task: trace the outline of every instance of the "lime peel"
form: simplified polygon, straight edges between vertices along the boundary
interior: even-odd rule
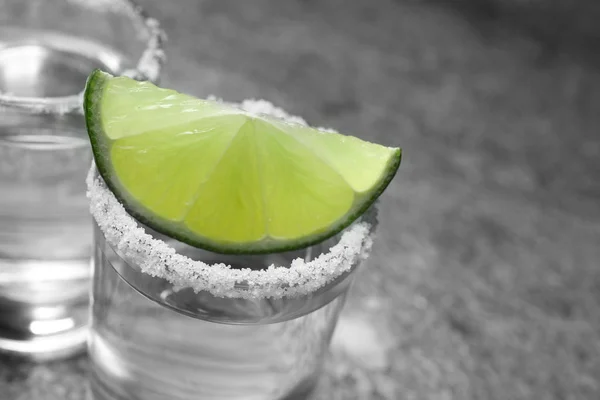
[[[86,121],[97,167],[106,184],[132,216],[152,229],[190,245],[219,253],[242,254],[257,254],[295,250],[318,243],[342,231],[367,210],[385,189],[397,171],[401,158],[401,150],[363,141],[357,138],[337,134],[330,130],[310,128],[301,118],[294,117],[264,101],[248,101],[234,106],[210,100],[201,100],[150,84],[95,71],[88,80],[85,98]]]
[[[373,241],[372,225],[365,221],[357,221],[344,231],[339,242],[327,252],[308,262],[300,258],[294,259],[289,267],[272,265],[262,270],[253,270],[249,268],[236,269],[222,263],[208,264],[201,261],[197,261],[178,253],[164,241],[152,237],[126,211],[98,174],[94,164],[87,177],[88,195],[90,202],[90,211],[106,240],[126,262],[140,267],[141,271],[149,275],[165,279],[178,288],[192,288],[195,292],[206,291],[217,297],[254,299],[269,298],[296,297],[313,293],[360,264],[369,254]]]

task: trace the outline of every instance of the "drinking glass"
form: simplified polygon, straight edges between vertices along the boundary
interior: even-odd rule
[[[164,38],[156,20],[148,18],[138,5],[126,0],[0,0],[0,351],[15,353],[42,360],[68,356],[86,347],[92,240],[92,224],[85,195],[85,175],[92,158],[81,110],[82,91],[88,74],[95,68],[156,82],[163,62],[162,44]]]
[[[95,222],[95,266],[92,297],[92,319],[88,351],[92,362],[89,393],[92,400],[223,400],[278,400],[307,399],[315,386],[330,339],[357,267],[366,257],[371,246],[376,217],[374,206],[357,222],[335,237],[299,251],[258,255],[225,255],[197,249],[161,235],[132,219],[93,169],[88,179],[91,207]]]

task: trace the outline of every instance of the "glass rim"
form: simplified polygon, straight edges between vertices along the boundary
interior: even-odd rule
[[[124,14],[135,24],[141,26],[147,31],[149,36],[144,50],[141,56],[136,62],[134,68],[124,71],[123,75],[139,80],[147,80],[156,83],[165,60],[164,49],[164,43],[166,39],[166,34],[162,29],[158,20],[149,16],[144,9],[133,0],[113,0],[118,2],[123,6]],[[15,108],[32,113],[44,113],[67,114],[73,112],[82,113],[82,109],[84,90],[78,93],[66,96],[44,97],[36,97],[16,96],[0,92],[0,107]]]
[[[369,255],[373,242],[373,234],[375,223],[360,219],[356,221],[343,232],[339,241],[327,251],[320,254],[309,262],[297,257],[289,266],[278,266],[272,265],[260,270],[255,270],[248,268],[237,269],[223,263],[208,264],[177,253],[175,249],[165,242],[148,234],[145,230],[125,209],[106,185],[93,163],[87,177],[88,195],[90,202],[90,212],[107,243],[127,262],[132,262],[144,273],[167,280],[176,287],[192,289],[197,292],[206,291],[218,297],[245,299],[295,297],[312,294],[344,275],[352,271]]]

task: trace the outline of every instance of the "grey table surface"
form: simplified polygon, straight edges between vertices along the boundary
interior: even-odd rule
[[[526,25],[526,13],[512,25],[485,11],[502,11],[528,3],[520,0],[490,0],[481,14],[468,12],[470,1],[462,0],[458,8],[449,7],[450,2],[341,0],[295,1],[144,0],[140,2],[163,23],[169,35],[168,62],[162,84],[200,96],[213,94],[228,100],[263,97],[319,126],[329,126],[367,139],[404,148],[403,165],[382,199],[382,222],[370,265],[361,272],[335,335],[317,399],[508,399],[600,399],[600,101],[600,72],[584,46],[568,45],[598,39],[586,12],[579,8],[583,23],[556,25],[571,35],[566,46],[545,44],[554,22]],[[48,400],[83,399],[88,360],[83,356],[72,360],[39,365],[5,357],[0,359],[0,400]]]

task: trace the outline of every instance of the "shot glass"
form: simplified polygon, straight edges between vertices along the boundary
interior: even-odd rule
[[[92,400],[205,400],[307,400],[315,387],[330,340],[355,272],[370,250],[376,219],[374,206],[358,221],[337,236],[299,251],[250,256],[218,254],[194,248],[163,236],[142,225],[126,212],[93,168],[88,179],[91,208],[95,223],[95,261],[89,351],[92,364],[89,391]]]
[[[87,332],[93,229],[86,198],[85,176],[92,159],[82,114],[82,92],[88,74],[95,68],[156,82],[163,62],[162,46],[164,38],[156,20],[148,18],[140,7],[128,0],[0,0],[0,351],[14,353],[42,360],[68,356],[84,349]]]

